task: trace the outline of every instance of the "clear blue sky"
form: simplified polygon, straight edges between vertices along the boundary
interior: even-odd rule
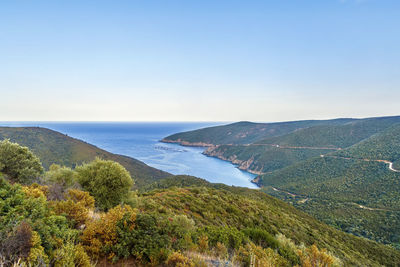
[[[316,118],[361,117],[400,114],[400,0],[277,0],[273,1],[231,0],[174,1],[164,0],[127,1],[75,0],[61,1],[1,0],[0,8],[0,120],[61,120],[188,121],[235,121],[239,120],[272,121]]]

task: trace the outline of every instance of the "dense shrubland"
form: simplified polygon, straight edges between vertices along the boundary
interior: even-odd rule
[[[261,174],[254,180],[263,191],[286,201],[321,220],[341,230],[400,248],[400,173],[389,169],[389,161],[393,163],[394,170],[400,170],[400,116],[361,119],[357,120],[349,119],[315,122],[290,122],[265,124],[261,125],[247,123],[235,124],[175,134],[165,139],[172,141],[187,142],[205,142],[219,146],[210,148],[205,154],[232,161],[242,168]]]
[[[365,265],[393,264],[400,261],[400,253],[382,245],[343,233],[327,226],[286,204],[255,190],[210,183],[196,178],[184,176],[172,177],[148,186],[139,192],[131,190],[133,181],[128,172],[118,163],[97,159],[73,169],[53,164],[45,173],[39,171],[29,179],[17,180],[10,173],[3,172],[0,183],[0,264],[7,266],[17,263],[21,266],[90,266],[128,261],[131,266],[207,266],[218,263],[228,263],[240,266],[317,266],[340,266],[344,264]],[[2,168],[19,169],[18,162],[1,160]],[[6,146],[18,146],[4,140]],[[29,153],[23,153],[27,159],[33,159]]]

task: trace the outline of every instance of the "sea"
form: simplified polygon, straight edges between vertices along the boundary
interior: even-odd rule
[[[229,162],[215,158],[206,156],[202,154],[205,148],[181,146],[177,144],[163,143],[159,141],[167,136],[175,133],[197,129],[212,126],[221,125],[221,123],[211,122],[0,122],[0,126],[26,126],[45,127],[84,141],[103,149],[113,153],[129,156],[142,161],[148,165],[176,175],[181,174],[190,175],[202,178],[214,183],[222,183],[230,185],[252,188],[258,188],[251,181],[256,175],[238,169],[237,167]]]

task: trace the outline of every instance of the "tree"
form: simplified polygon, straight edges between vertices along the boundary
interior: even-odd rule
[[[116,162],[104,160],[97,158],[89,164],[85,164],[76,168],[76,171],[78,175],[78,181],[84,189],[90,193],[95,198],[97,206],[102,210],[107,210],[119,204],[128,197],[129,192],[133,184],[133,181],[128,171],[123,166]]]
[[[67,188],[72,187],[75,183],[75,177],[76,175],[74,171],[70,168],[56,164],[52,164],[49,169],[44,175],[45,181],[52,184],[60,184],[63,188]]]
[[[33,154],[27,147],[20,146],[19,144],[11,142],[7,139],[0,142],[0,172],[8,176],[12,181],[17,182],[24,184],[28,184],[38,177],[43,170],[42,165],[38,157]]]

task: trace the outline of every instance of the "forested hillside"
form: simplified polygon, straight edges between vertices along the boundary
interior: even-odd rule
[[[311,125],[280,135],[262,138],[250,144],[230,144],[210,146],[205,152],[206,155],[213,156],[232,162],[242,169],[250,171],[259,175],[254,181],[266,192],[291,203],[325,222],[345,231],[385,243],[400,247],[400,208],[400,171],[400,130],[400,117],[378,117],[350,121],[345,120],[335,124]]]
[[[348,148],[324,156],[311,159],[277,171],[260,176],[257,181],[261,186],[265,186],[264,190],[270,194],[282,197],[290,201],[294,201],[298,207],[312,214],[326,222],[337,226],[346,231],[383,242],[400,245],[400,194],[400,173],[389,166],[390,162],[400,160],[400,125],[395,125],[371,137]],[[295,195],[300,195],[297,198],[284,193],[282,191],[289,192]],[[301,202],[301,199],[309,199],[305,202]],[[272,187],[282,190],[277,192]],[[326,206],[330,207],[328,213]]]
[[[393,126],[357,144],[345,150],[336,153],[336,155],[345,157],[349,157],[362,159],[385,160],[392,161],[396,161],[400,159],[400,124],[394,124]]]
[[[397,123],[400,123],[400,117],[384,117],[382,118],[374,118],[354,121],[346,123],[342,125],[329,125],[315,126],[299,130],[282,136],[267,138],[255,143],[270,144],[278,144],[282,146],[324,147],[339,148],[345,148],[357,143],[375,134],[380,132]]]
[[[36,127],[0,127],[0,141],[4,139],[9,139],[12,141],[28,147],[40,158],[44,167],[48,169],[50,165],[55,163],[69,167],[74,167],[85,162],[89,162],[98,157],[111,160],[116,161],[123,165],[131,174],[135,179],[138,187],[171,175],[169,173],[153,168],[138,160],[126,156],[114,154],[82,141],[49,129]]]
[[[318,125],[340,125],[348,122],[355,121],[352,119],[336,119],[334,120],[313,120],[289,122],[267,123],[239,122],[227,125],[211,127],[180,133],[174,134],[164,138],[163,141],[166,142],[179,143],[183,145],[196,145],[201,146],[227,144],[249,144],[261,140],[265,138],[283,135],[300,129]]]
[[[225,160],[229,161],[237,165],[241,169],[257,174],[262,174],[286,167],[303,160],[332,152],[337,150],[326,148],[320,149],[298,148],[288,148],[274,145],[262,144],[253,144],[249,145],[222,145],[211,147],[204,151],[205,155],[216,157]]]

